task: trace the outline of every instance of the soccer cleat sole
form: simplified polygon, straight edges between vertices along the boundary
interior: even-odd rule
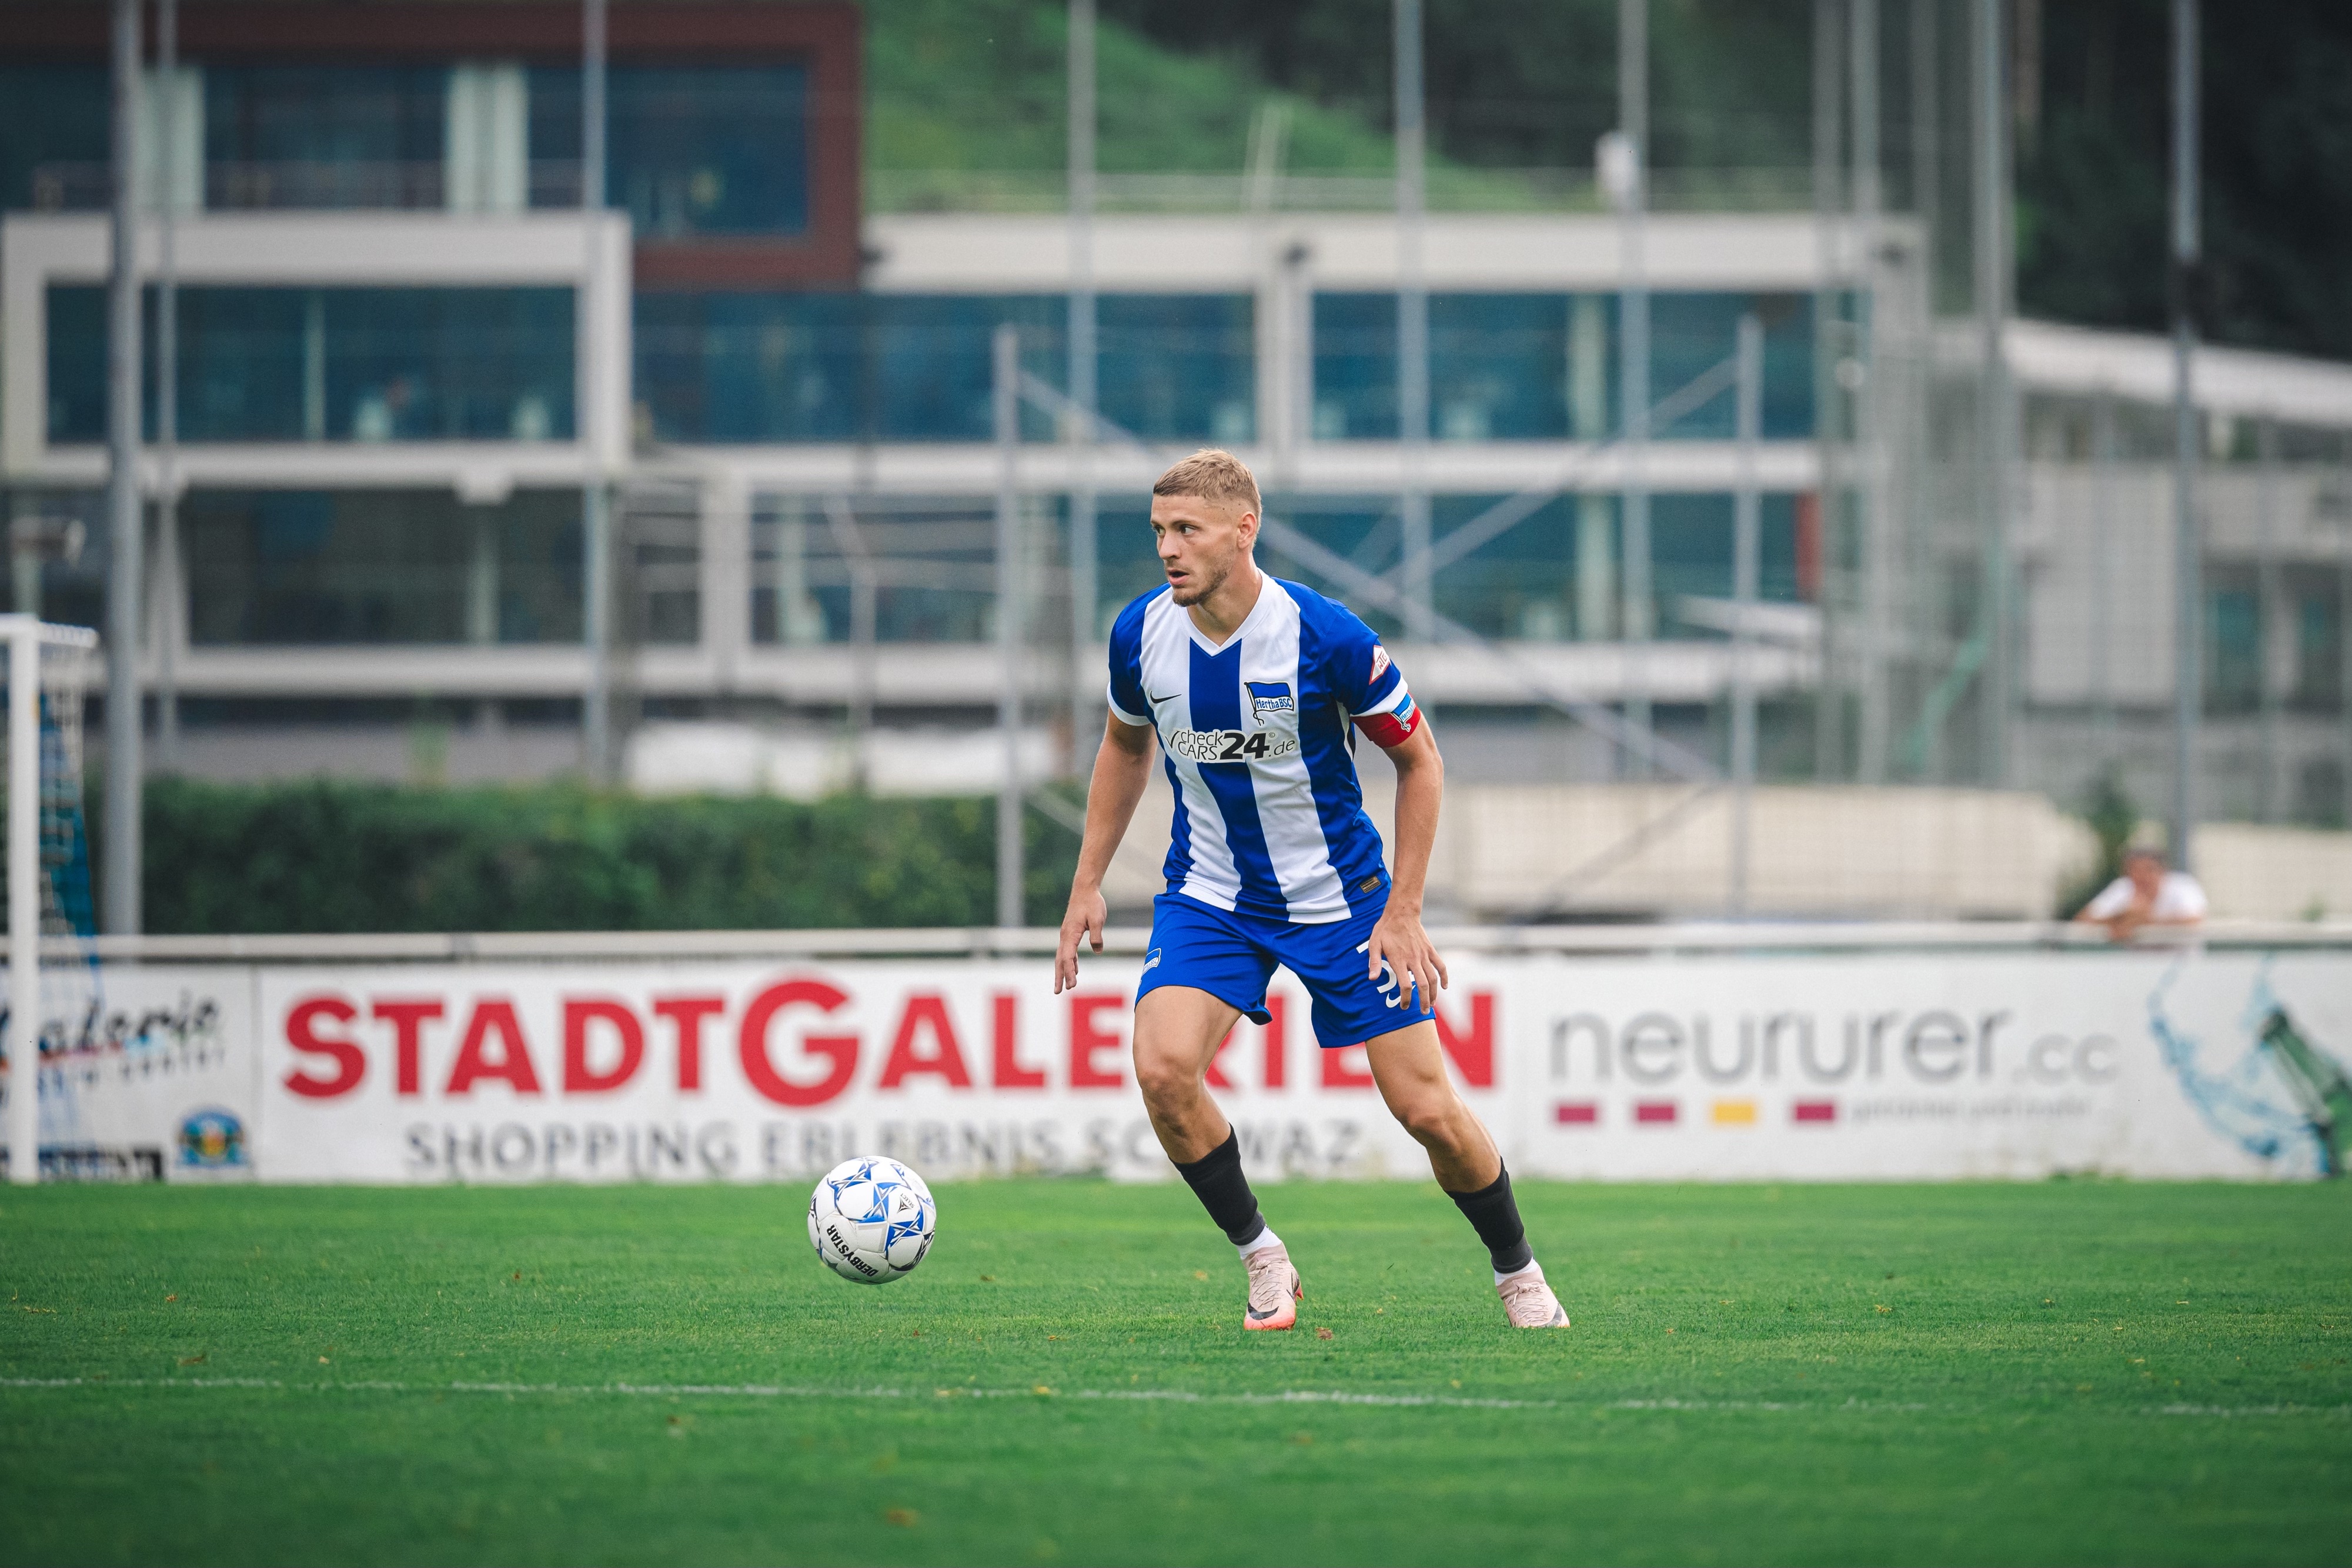
[[[1296,1303],[1303,1300],[1303,1281],[1295,1270],[1289,1300],[1281,1304],[1274,1312],[1262,1316],[1245,1306],[1244,1326],[1245,1331],[1285,1331],[1294,1327],[1297,1320]]]

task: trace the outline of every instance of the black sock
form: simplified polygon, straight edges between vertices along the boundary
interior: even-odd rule
[[[1246,1245],[1267,1228],[1242,1167],[1237,1132],[1232,1132],[1223,1143],[1201,1159],[1189,1163],[1177,1162],[1175,1166],[1213,1220],[1235,1246]]]
[[[1532,1261],[1532,1250],[1526,1239],[1506,1167],[1493,1184],[1476,1192],[1449,1194],[1489,1249],[1494,1271],[1507,1275],[1522,1269]]]

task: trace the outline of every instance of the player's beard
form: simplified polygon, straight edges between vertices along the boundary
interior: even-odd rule
[[[1190,608],[1214,593],[1223,586],[1231,572],[1233,559],[1229,554],[1224,559],[1216,563],[1213,568],[1197,567],[1188,573],[1188,581],[1171,585],[1171,599],[1178,607]]]

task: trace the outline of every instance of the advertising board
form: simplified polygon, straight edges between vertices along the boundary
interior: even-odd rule
[[[1128,1054],[1139,959],[1092,960],[1076,994],[1053,996],[1048,962],[1035,957],[816,961],[449,963],[109,969],[100,1028],[52,1034],[43,1111],[46,1159],[122,1164],[119,1175],[303,1182],[804,1181],[853,1153],[892,1154],[938,1179],[1034,1172],[1154,1180],[1171,1175],[1145,1117]],[[2079,1172],[2166,1177],[2295,1178],[2332,1170],[2352,1129],[2341,1064],[2352,1049],[2352,954],[2285,950],[2234,953],[1985,952],[1610,957],[1459,954],[1438,1018],[1447,1067],[1522,1176],[1610,1179],[2015,1179]],[[1240,1133],[1254,1177],[1422,1177],[1426,1161],[1384,1110],[1359,1049],[1317,1050],[1305,995],[1280,976],[1266,1026],[1240,1023],[1218,1055],[1211,1083]]]
[[[251,1180],[256,1169],[253,1134],[260,1033],[252,1005],[256,976],[249,967],[227,966],[121,967],[81,964],[45,968],[40,1108],[41,1159],[46,1175],[85,1179]],[[13,1090],[13,1075],[4,1075],[0,1095]]]

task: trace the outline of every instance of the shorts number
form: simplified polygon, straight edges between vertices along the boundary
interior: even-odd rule
[[[1395,1009],[1405,1005],[1405,996],[1401,988],[1400,978],[1384,955],[1381,962],[1381,977],[1375,988],[1383,998],[1383,1009]],[[1369,940],[1359,946],[1354,950],[1359,954],[1368,954],[1370,945]]]

